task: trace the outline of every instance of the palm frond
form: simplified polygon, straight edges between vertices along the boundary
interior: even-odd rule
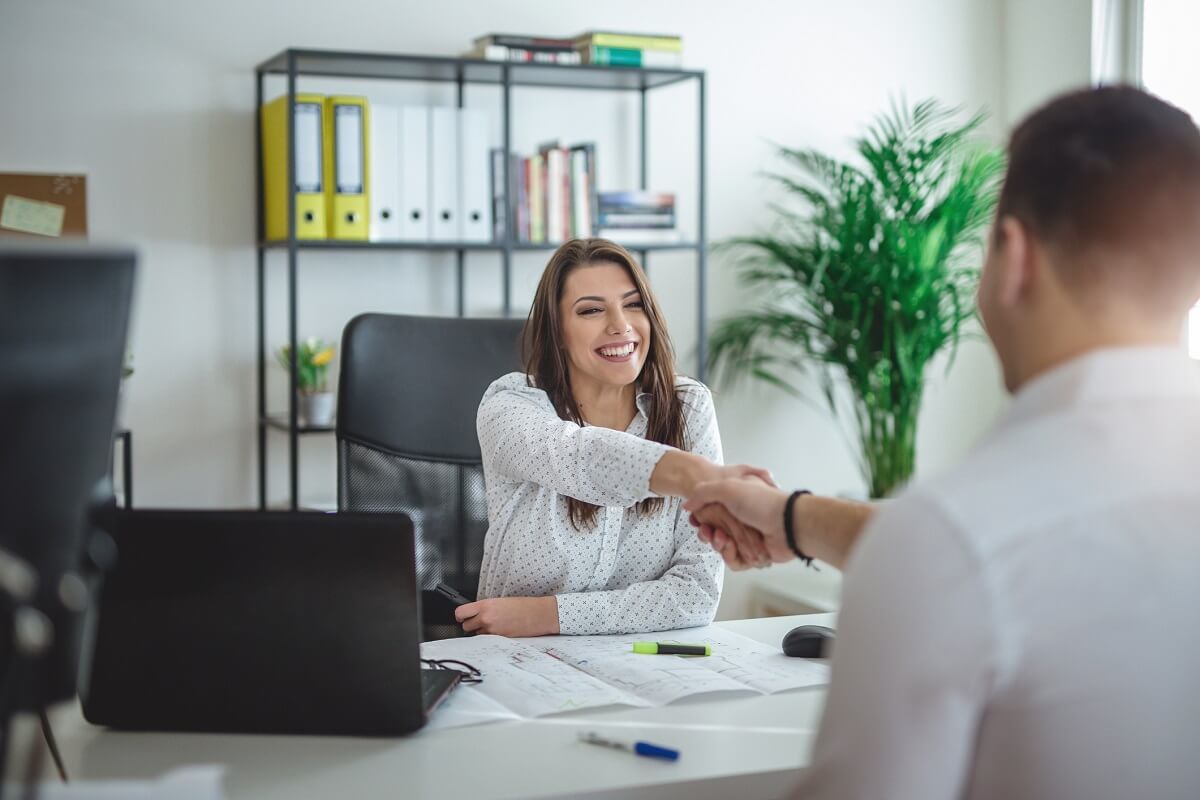
[[[999,152],[979,145],[975,138],[985,118],[981,112],[961,121],[960,111],[928,99],[913,105],[894,100],[853,143],[861,164],[842,162],[816,150],[776,146],[784,169],[766,176],[789,200],[770,206],[776,220],[773,231],[723,242],[717,252],[732,257],[742,282],[768,298],[763,308],[723,321],[711,335],[709,363],[717,377],[728,382],[749,376],[794,394],[805,371],[817,374],[829,409],[838,414],[831,376],[840,375],[851,389],[864,472],[873,492],[890,488],[911,473],[916,418],[928,363],[945,348],[955,352],[963,325],[971,319],[984,233],[990,221],[1005,160]]]

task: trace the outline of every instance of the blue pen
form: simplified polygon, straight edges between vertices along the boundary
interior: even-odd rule
[[[593,732],[581,733],[579,735],[579,741],[591,744],[622,750],[646,757],[670,761],[677,761],[680,755],[679,751],[640,741],[631,744],[604,738]]]

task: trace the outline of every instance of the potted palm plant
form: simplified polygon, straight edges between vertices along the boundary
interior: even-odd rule
[[[966,322],[972,318],[984,232],[992,216],[1004,155],[976,140],[982,113],[958,123],[956,112],[929,99],[911,108],[896,106],[878,118],[854,144],[860,163],[842,162],[815,150],[779,147],[779,155],[792,169],[770,175],[793,202],[774,206],[779,222],[771,233],[732,239],[721,247],[735,256],[741,282],[767,298],[760,307],[722,321],[711,335],[709,365],[720,379],[752,376],[794,393],[805,374],[815,373],[828,407],[835,414],[851,405],[862,473],[872,498],[886,496],[909,479],[914,469],[917,420],[929,362],[942,350],[956,348]],[[839,384],[848,388],[849,402],[839,402]]]
[[[320,339],[309,337],[297,348],[296,375],[298,414],[303,423],[309,426],[322,427],[332,425],[334,402],[334,394],[328,390],[327,373],[335,352],[334,346]],[[285,345],[276,352],[277,359],[286,371],[291,369],[291,352],[289,346]]]

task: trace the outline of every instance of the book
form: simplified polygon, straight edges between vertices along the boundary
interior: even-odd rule
[[[644,211],[651,212],[665,210],[673,212],[675,205],[675,195],[672,193],[643,190],[620,190],[600,192],[598,197],[599,211]]]
[[[563,148],[558,139],[538,145],[538,154],[544,159],[545,169],[543,182],[544,196],[544,226],[545,236],[541,241],[554,243],[564,241],[563,233],[565,220],[564,209],[564,179],[566,168],[563,157]]]
[[[608,66],[675,69],[682,67],[681,54],[677,52],[592,45],[579,48],[579,52],[583,63]]]
[[[497,45],[488,45],[481,48],[477,47],[463,54],[463,57],[493,61],[529,62],[542,63],[571,64],[582,64],[582,54],[576,51],[544,50],[532,50],[521,48],[514,48]]]
[[[492,33],[476,37],[473,43],[477,48],[492,45],[533,50],[552,50],[569,51],[573,50],[576,44],[576,38],[547,37],[543,36]]]
[[[676,218],[673,212],[655,212],[639,213],[607,212],[601,211],[598,216],[597,222],[599,227],[614,228],[674,228],[676,223]]]
[[[529,207],[529,242],[536,243],[543,243],[547,241],[546,233],[545,198],[545,158],[541,153],[530,158],[528,199]]]
[[[493,241],[502,241],[506,235],[507,221],[507,213],[504,182],[505,178],[505,167],[504,150],[500,148],[495,148],[490,151],[490,169],[493,229]]]
[[[590,141],[572,146],[573,151],[578,150],[584,154],[586,168],[588,215],[588,236],[593,235],[597,225],[598,207],[598,189],[596,159],[596,145]]]
[[[518,241],[530,242],[529,197],[528,191],[530,175],[530,160],[513,153],[514,170],[517,185],[516,198],[516,218],[517,224],[514,235]]]
[[[674,228],[598,228],[596,235],[636,249],[636,245],[656,245],[681,243],[683,240],[680,232]]]
[[[636,49],[650,49],[682,53],[682,38],[677,35],[626,33],[606,31],[589,31],[575,37],[575,46],[597,46]]]
[[[514,185],[511,196],[514,240],[527,243],[558,243],[572,238],[593,236],[596,228],[598,197],[596,186],[596,145],[591,142],[578,143],[568,147],[556,138],[538,145],[536,154],[528,157],[511,153]],[[494,203],[503,204],[501,178],[498,171],[501,163],[496,149],[493,153],[493,181]],[[498,237],[504,234],[498,222],[496,229]]]
[[[586,157],[582,151],[572,150],[570,166],[571,172],[571,214],[570,221],[572,238],[590,236],[590,215],[588,199],[588,181],[586,171]]]

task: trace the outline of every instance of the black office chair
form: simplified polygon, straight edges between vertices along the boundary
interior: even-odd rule
[[[443,638],[457,631],[446,626],[454,623],[447,604],[429,591],[443,581],[471,599],[476,596],[488,517],[476,425],[477,410],[484,391],[494,379],[520,368],[519,339],[524,320],[443,318],[364,313],[350,321],[343,332],[337,418],[338,476],[338,506],[341,511],[407,513],[413,521],[417,548],[418,581],[424,593],[422,606],[427,638]]]

